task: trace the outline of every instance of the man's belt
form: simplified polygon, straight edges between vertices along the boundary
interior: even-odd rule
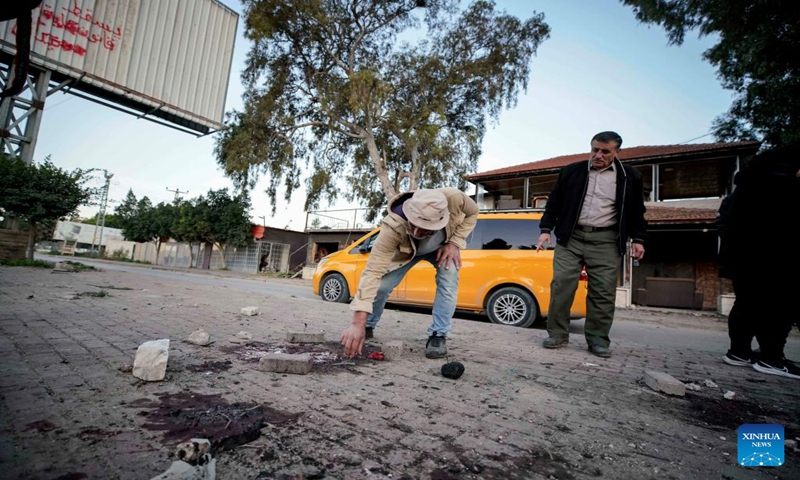
[[[599,227],[587,226],[577,225],[575,229],[587,232],[599,232],[613,230],[617,230],[618,226],[616,224],[611,226]]]

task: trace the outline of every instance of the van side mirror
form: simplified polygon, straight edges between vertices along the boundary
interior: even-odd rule
[[[371,251],[371,247],[368,242],[364,242],[366,243],[361,244],[358,248],[359,253],[365,254],[370,252]]]

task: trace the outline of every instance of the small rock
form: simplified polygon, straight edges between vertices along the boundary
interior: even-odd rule
[[[726,437],[724,436],[720,436],[719,439],[723,441],[727,440],[726,439]]]
[[[258,307],[254,306],[251,306],[247,307],[243,307],[241,310],[241,314],[247,316],[254,316],[259,315],[260,312]]]
[[[785,449],[791,451],[799,451],[798,448],[798,444],[796,440],[785,440],[784,445]]]
[[[719,386],[712,381],[707,379],[703,382],[706,387],[713,388],[719,388],[717,387]]]
[[[723,396],[727,400],[733,400],[736,394],[732,391],[726,391]]]
[[[179,459],[192,464],[196,464],[200,458],[210,451],[211,447],[210,441],[206,439],[194,438],[177,445],[175,457]]]
[[[452,379],[457,379],[461,377],[464,372],[465,368],[463,364],[459,362],[450,362],[443,365],[441,369],[441,372],[444,377]]]
[[[118,368],[118,372],[119,371],[123,373],[131,373],[133,370],[133,365],[127,364]]]
[[[143,343],[138,347],[133,366],[133,375],[136,377],[146,381],[160,381],[165,378],[166,368],[168,360],[169,339],[161,339]]]
[[[694,391],[700,391],[701,389],[702,388],[698,385],[694,383],[687,383],[689,384],[685,384],[686,389]]]
[[[247,340],[251,340],[253,335],[246,331],[241,331],[236,334],[236,337],[242,339]]]
[[[183,461],[174,461],[168,470],[161,474],[152,478],[151,480],[216,480],[216,459],[212,458],[210,454],[205,454],[201,459],[196,466]]]
[[[201,346],[206,346],[211,343],[210,338],[210,334],[201,328],[193,332],[190,336],[186,338],[186,342]]]
[[[403,355],[404,345],[402,341],[396,340],[398,341],[390,341],[385,343],[382,347],[382,351],[386,360],[394,360],[399,358]]]

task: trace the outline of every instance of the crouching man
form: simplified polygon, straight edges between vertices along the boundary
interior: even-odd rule
[[[479,208],[473,200],[456,188],[422,189],[397,195],[389,201],[388,213],[382,222],[381,230],[373,246],[350,309],[354,311],[352,325],[342,333],[341,340],[346,355],[350,357],[361,353],[365,340],[371,338],[382,314],[389,295],[413,266],[423,260],[430,262],[436,269],[436,290],[432,312],[433,321],[427,331],[428,337],[425,354],[429,358],[441,358],[447,355],[446,336],[450,330],[457,299],[458,277],[461,265],[460,250],[466,246],[466,239],[475,227]]]

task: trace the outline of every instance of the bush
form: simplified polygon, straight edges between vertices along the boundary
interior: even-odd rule
[[[128,250],[123,248],[124,247],[120,247],[119,249],[113,251],[110,258],[116,260],[128,260],[130,256],[129,252]]]
[[[7,266],[20,266],[25,267],[48,268],[53,268],[53,263],[41,260],[29,260],[26,259],[22,260],[14,260],[0,261],[0,264]]]

